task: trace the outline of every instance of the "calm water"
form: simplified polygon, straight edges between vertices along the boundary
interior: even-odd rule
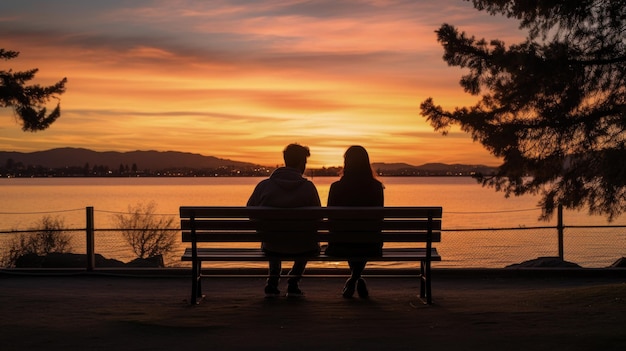
[[[386,177],[381,179],[385,186],[385,204],[389,206],[442,206],[444,210],[444,242],[438,245],[445,260],[438,266],[498,267],[542,256],[554,256],[558,254],[555,230],[461,231],[455,233],[454,229],[513,228],[557,225],[555,218],[548,222],[537,221],[541,211],[536,207],[538,199],[533,197],[504,198],[502,194],[482,187],[469,177]],[[44,215],[60,216],[68,228],[85,228],[85,206],[95,207],[95,228],[113,228],[114,214],[127,212],[129,205],[156,201],[158,214],[177,216],[179,205],[214,205],[237,206],[244,205],[257,182],[263,178],[42,178],[28,179],[0,179],[0,231],[29,228]],[[566,259],[588,267],[605,267],[626,253],[626,237],[622,229],[611,228],[592,231],[577,229],[566,229]],[[119,239],[100,238],[102,248],[95,247],[97,252],[108,251],[118,259],[125,260],[133,259]],[[580,212],[565,212],[564,219],[565,225],[607,225],[603,217],[590,216]],[[318,190],[325,206],[330,184],[338,178],[321,177],[312,179]],[[611,224],[624,224],[623,217]],[[99,232],[100,236],[115,235],[109,232]],[[598,253],[604,253],[599,260]]]

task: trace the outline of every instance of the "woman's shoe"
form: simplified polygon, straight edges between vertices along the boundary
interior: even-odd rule
[[[343,289],[342,296],[345,298],[352,298],[354,294],[355,290],[355,286],[358,280],[354,279],[351,278],[346,281]]]
[[[364,279],[360,278],[357,282],[356,287],[357,292],[360,298],[367,298],[369,297],[369,293]],[[353,291],[354,293],[354,288]]]

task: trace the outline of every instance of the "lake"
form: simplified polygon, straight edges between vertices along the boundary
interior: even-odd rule
[[[537,221],[541,211],[537,206],[538,198],[530,196],[505,198],[502,194],[481,186],[469,177],[381,177],[385,187],[385,204],[389,206],[442,206],[444,210],[443,221],[443,242],[438,245],[445,262],[435,263],[435,267],[499,267],[542,256],[558,256],[556,229],[514,230],[520,228],[556,225],[556,217],[547,222]],[[85,207],[94,207],[96,229],[114,228],[114,215],[127,212],[129,206],[154,201],[157,205],[157,214],[177,217],[179,205],[209,205],[240,206],[245,204],[255,185],[264,178],[248,177],[202,178],[0,178],[0,232],[32,228],[33,224],[46,215],[62,218],[66,228],[85,228]],[[626,254],[626,236],[623,228],[567,228],[565,234],[565,259],[587,267],[605,267]],[[117,234],[110,232],[97,232],[96,252],[125,261],[133,258]],[[564,215],[565,226],[603,226],[608,224],[604,217],[590,216],[583,212],[566,211]],[[313,180],[325,207],[330,185],[337,177],[317,177]],[[171,265],[178,264],[176,255],[168,260]],[[619,218],[610,224],[624,224],[624,218]],[[494,230],[494,228],[510,228],[506,230]],[[78,253],[84,247],[79,243]]]

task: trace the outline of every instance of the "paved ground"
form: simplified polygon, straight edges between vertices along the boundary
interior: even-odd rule
[[[205,292],[208,296],[199,306],[188,305],[189,279],[185,277],[132,276],[99,274],[55,275],[17,275],[5,272],[0,274],[0,346],[3,351],[18,350],[177,350],[189,347],[220,350],[418,350],[425,347],[449,350],[626,350],[626,274],[578,274],[508,273],[503,271],[487,274],[436,271],[433,286],[434,304],[426,307],[417,297],[418,281],[406,278],[368,278],[371,299],[343,299],[340,295],[344,277],[306,277],[301,286],[308,296],[301,299],[265,299],[262,294],[264,279],[257,277],[245,277],[205,279]]]

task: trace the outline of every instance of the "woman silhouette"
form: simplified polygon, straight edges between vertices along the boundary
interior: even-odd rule
[[[380,207],[384,206],[383,184],[377,180],[371,166],[369,156],[365,148],[361,146],[350,146],[344,154],[344,165],[342,177],[330,186],[327,206],[349,206]],[[362,243],[343,243],[330,241],[325,253],[332,256],[347,256],[354,255],[373,256],[380,255],[382,247],[382,242]],[[367,298],[369,294],[366,284],[361,275],[368,261],[356,260],[348,260],[352,276],[346,281],[343,291],[343,297],[351,298],[356,290],[360,298]],[[363,233],[364,235],[373,233]]]

